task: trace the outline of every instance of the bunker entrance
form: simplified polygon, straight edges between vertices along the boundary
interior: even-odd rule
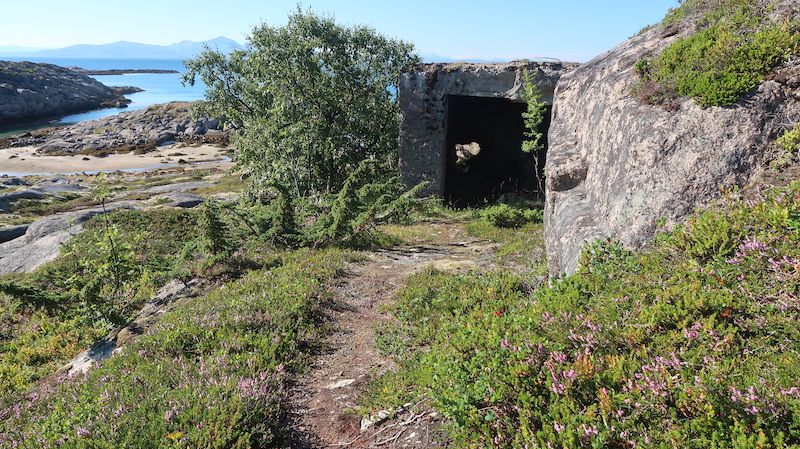
[[[445,178],[444,193],[446,199],[453,204],[459,206],[475,205],[496,199],[505,192],[537,192],[542,195],[539,180],[542,175],[545,161],[546,148],[537,155],[521,151],[525,128],[522,114],[527,108],[526,104],[500,98],[475,97],[450,95],[447,99]],[[549,126],[549,106],[545,122],[540,127],[540,132],[546,133]]]

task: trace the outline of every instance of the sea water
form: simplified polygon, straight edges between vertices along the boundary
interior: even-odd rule
[[[41,126],[65,125],[87,120],[92,120],[117,114],[121,112],[139,109],[155,104],[166,103],[173,101],[196,101],[204,98],[205,86],[198,81],[194,86],[183,86],[180,78],[185,69],[182,60],[156,59],[96,59],[74,58],[25,58],[3,57],[4,60],[19,61],[44,62],[68,67],[72,66],[93,70],[121,70],[144,69],[175,70],[182,73],[144,73],[117,75],[93,75],[92,77],[109,86],[134,86],[145,90],[124,96],[132,101],[127,107],[103,109],[84,113],[52,118]],[[0,136],[22,132],[32,129],[32,127],[0,130]]]

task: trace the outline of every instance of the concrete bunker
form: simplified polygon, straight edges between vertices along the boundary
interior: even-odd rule
[[[537,155],[521,152],[525,129],[522,114],[527,107],[520,97],[524,71],[528,71],[548,104],[551,104],[556,83],[561,74],[576,65],[561,63],[517,63],[503,64],[430,64],[412,68],[401,74],[399,96],[403,118],[400,131],[400,161],[401,173],[406,184],[412,186],[422,182],[428,182],[427,194],[440,196],[457,205],[471,205],[493,200],[503,193],[526,191],[542,193],[540,178],[543,173],[546,150]],[[539,130],[546,133],[549,124],[549,117]]]

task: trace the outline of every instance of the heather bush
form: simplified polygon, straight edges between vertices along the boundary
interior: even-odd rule
[[[399,295],[394,312],[401,323],[394,329],[382,329],[383,348],[396,356],[403,368],[378,380],[363,406],[382,407],[422,394],[452,422],[450,430],[461,447],[693,447],[697,448],[800,447],[800,362],[800,345],[797,341],[800,313],[800,232],[800,190],[797,186],[732,200],[728,206],[701,213],[659,238],[649,252],[629,252],[613,242],[597,242],[586,249],[578,273],[534,291],[527,276],[506,271],[457,275],[430,270],[413,276]]]
[[[249,274],[206,297],[198,298],[183,308],[168,315],[155,327],[125,347],[124,351],[84,375],[73,377],[58,376],[23,395],[6,399],[6,404],[0,412],[0,446],[33,448],[70,447],[116,448],[121,447],[158,448],[165,447],[226,448],[277,447],[281,438],[280,423],[289,376],[307,367],[306,360],[323,330],[319,325],[319,307],[326,299],[327,285],[349,255],[338,251],[301,251],[283,254],[278,266]]]

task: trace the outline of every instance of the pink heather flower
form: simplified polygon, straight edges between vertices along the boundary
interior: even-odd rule
[[[566,428],[557,422],[554,422],[553,426],[555,430],[559,433],[560,433]]]
[[[739,246],[740,251],[764,251],[768,249],[767,245],[759,241],[758,239],[754,238],[752,239],[746,238]]]
[[[168,422],[172,422],[172,420],[175,416],[177,411],[176,407],[173,406],[173,408],[166,411],[164,416],[166,421]]]
[[[570,370],[568,371],[562,371],[562,373],[561,374],[564,379],[575,379],[577,376],[577,372],[574,370]]]
[[[501,340],[501,347],[505,349],[511,348],[510,347],[510,343],[508,339],[505,339]]]
[[[583,431],[583,436],[585,437],[589,437],[594,436],[600,434],[595,426],[586,426],[586,424],[581,424],[581,425],[579,429]]]
[[[787,395],[796,396],[800,390],[798,387],[794,386],[787,390],[781,390],[781,393],[785,395]]]
[[[699,333],[695,330],[689,329],[684,329],[684,337],[688,339],[694,339],[699,337]]]
[[[553,351],[550,355],[553,359],[555,361],[559,363],[566,363],[567,361],[567,356],[563,352],[557,351]]]
[[[755,401],[759,399],[759,397],[754,393],[756,393],[755,388],[756,387],[752,386],[748,388],[748,391],[749,395],[747,396],[747,400],[751,401]]]
[[[756,415],[761,411],[756,407],[751,405],[751,406],[744,407],[744,410],[754,415]]]

